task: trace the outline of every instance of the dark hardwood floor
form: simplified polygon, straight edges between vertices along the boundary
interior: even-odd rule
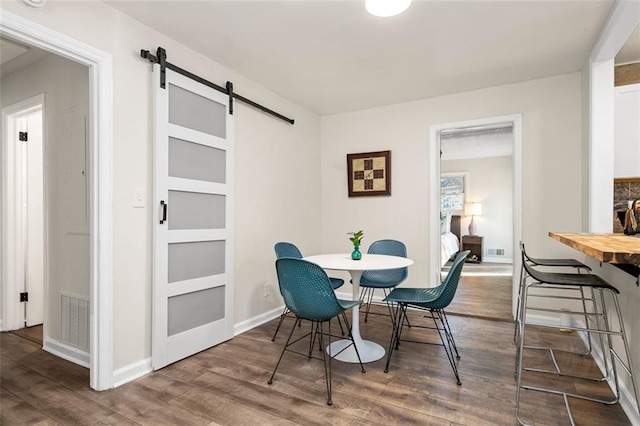
[[[42,346],[43,344],[43,324],[34,326],[30,327],[26,327],[18,330],[11,331],[10,333],[24,338]]]
[[[287,353],[271,386],[267,383],[293,321],[288,319],[274,344],[270,340],[277,324],[275,320],[242,334],[229,341],[115,389],[99,392],[89,389],[89,371],[44,352],[37,343],[12,333],[0,334],[0,423],[4,425],[47,424],[250,425],[493,425],[515,425],[514,408],[516,387],[513,374],[515,349],[512,339],[513,323],[448,315],[461,356],[459,366],[462,386],[456,385],[443,349],[437,346],[402,343],[399,350],[394,352],[389,373],[384,374],[384,359],[366,365],[366,373],[361,373],[359,366],[333,361],[333,406],[327,406],[323,362]],[[570,424],[561,397],[526,390],[523,394],[522,414],[524,418],[539,425]],[[610,406],[571,399],[571,405],[576,423],[580,425],[625,425],[630,423],[619,405]],[[387,345],[391,331],[390,318],[382,315],[373,315],[361,327],[363,337]],[[576,336],[534,329],[527,337],[533,341],[555,342],[560,339],[576,347],[583,345]],[[594,370],[595,366],[589,358],[566,361],[573,369]],[[606,386],[580,383],[578,388],[601,393],[610,392]],[[549,363],[544,354],[527,354],[527,362]],[[425,330],[411,329],[405,337],[428,338]],[[411,321],[416,324],[423,319],[412,311]],[[305,322],[296,334],[308,330],[310,324]],[[540,377],[531,375],[527,380],[539,381]],[[340,329],[334,324],[334,332]]]
[[[447,312],[476,318],[509,321],[513,321],[512,308],[512,276],[465,276],[463,275],[460,280],[456,296],[447,310]]]

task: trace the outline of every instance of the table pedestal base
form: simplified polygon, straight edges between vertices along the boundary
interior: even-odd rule
[[[385,353],[385,349],[380,345],[374,342],[356,339],[356,343],[362,363],[367,363],[376,361],[384,357]],[[355,350],[350,340],[338,340],[340,341],[333,342],[326,350],[328,354],[335,354],[342,351],[339,355],[335,356],[337,360],[349,363],[358,363],[359,361]],[[343,351],[341,350],[350,345],[352,345]]]

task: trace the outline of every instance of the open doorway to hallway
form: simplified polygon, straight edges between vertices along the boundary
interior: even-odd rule
[[[43,349],[82,366],[89,367],[90,330],[89,197],[88,131],[89,79],[88,67],[3,36],[0,74],[3,120],[2,137],[3,273],[2,288],[3,304],[0,310],[3,331],[35,327],[23,332],[33,336],[39,333]]]
[[[88,166],[85,177],[89,185],[88,192],[89,266],[90,354],[88,362],[90,387],[96,390],[109,389],[113,384],[113,338],[112,333],[113,295],[113,215],[112,211],[113,151],[112,125],[113,121],[113,60],[110,54],[11,12],[4,10],[0,16],[0,36],[26,46],[36,47],[61,58],[65,58],[84,67],[85,74],[89,76],[88,96],[90,119],[86,121],[88,148],[85,152]],[[1,281],[6,283],[4,249],[0,258]],[[6,205],[4,179],[0,187],[2,191],[2,210]],[[4,213],[0,217],[2,235],[0,239],[4,245]],[[76,351],[70,351],[63,355],[78,358]],[[66,75],[67,82],[75,79],[75,75]],[[6,311],[2,305],[0,316]],[[1,49],[3,58],[7,49]]]
[[[470,261],[465,264],[457,294],[449,309],[450,313],[509,321],[513,319],[514,282],[514,265],[518,260],[516,245],[521,233],[520,195],[520,115],[514,115],[433,126],[431,132],[436,157],[432,163],[438,174],[432,173],[432,187],[437,194],[432,199],[431,215],[437,207],[440,218],[440,234],[441,244],[440,257],[436,266],[440,266],[438,275],[442,280],[448,271],[449,258],[460,250],[470,250]],[[455,244],[444,244],[452,234],[456,236]],[[444,250],[448,246],[454,246],[449,250]],[[432,249],[435,244],[432,237]]]

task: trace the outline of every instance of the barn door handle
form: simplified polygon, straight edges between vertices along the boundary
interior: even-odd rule
[[[162,208],[162,219],[158,222],[161,224],[163,224],[167,219],[167,208],[168,204],[163,200],[159,202]]]

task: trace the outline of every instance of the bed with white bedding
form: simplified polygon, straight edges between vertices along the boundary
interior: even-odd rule
[[[441,213],[441,253],[440,258],[441,262],[441,266],[444,266],[448,260],[460,250],[460,217],[461,216]]]

